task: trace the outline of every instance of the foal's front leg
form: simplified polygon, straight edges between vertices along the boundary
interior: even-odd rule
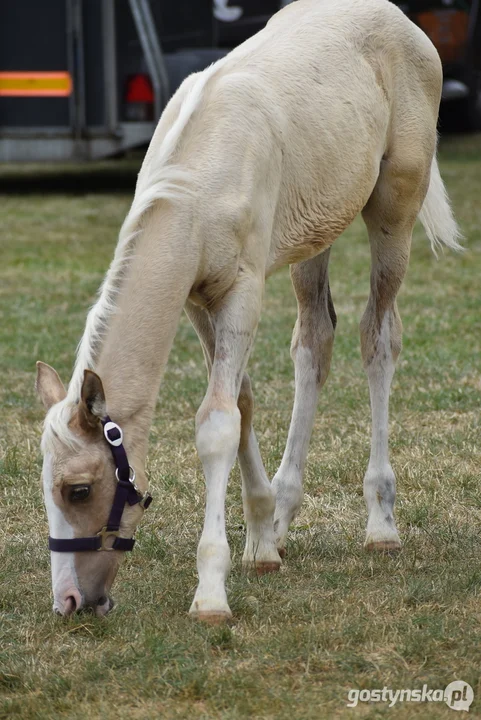
[[[265,471],[255,433],[252,424],[252,417],[254,401],[249,376],[245,373],[238,402],[242,417],[242,427],[238,457],[242,480],[242,494],[244,514],[246,523],[246,540],[242,563],[245,571],[255,570],[260,575],[279,570],[281,565],[281,559],[276,546],[274,530],[274,515],[276,504],[275,495]]]
[[[244,513],[246,524],[246,543],[242,562],[245,570],[254,569],[259,575],[278,570],[282,564],[276,548],[274,529],[275,496],[265,471],[255,433],[252,424],[254,401],[250,379],[247,373],[244,373],[237,402],[241,417],[241,429],[238,456],[242,480],[242,494]],[[185,310],[201,341],[209,376],[210,378],[215,352],[215,332],[211,317],[207,311],[191,303],[187,303]]]
[[[191,615],[205,621],[215,623],[230,619],[232,615],[227,601],[225,582],[230,569],[230,554],[225,531],[225,500],[228,478],[238,450],[241,436],[241,415],[237,405],[241,382],[259,319],[261,306],[263,281],[247,272],[239,277],[220,310],[214,317],[216,339],[215,352],[207,393],[196,417],[196,442],[206,479],[206,512],[203,530],[197,553],[197,563],[199,582],[190,611]]]

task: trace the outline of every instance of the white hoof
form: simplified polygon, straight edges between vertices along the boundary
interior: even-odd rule
[[[189,610],[189,614],[193,619],[212,624],[220,624],[232,620],[232,613],[228,605],[226,598],[212,597],[197,597],[197,594]]]

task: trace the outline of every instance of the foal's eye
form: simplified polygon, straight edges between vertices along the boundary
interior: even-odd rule
[[[90,485],[79,485],[71,488],[69,497],[72,502],[79,502],[87,499],[90,493]]]

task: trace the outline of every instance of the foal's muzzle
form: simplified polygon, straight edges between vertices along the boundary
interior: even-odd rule
[[[107,595],[99,595],[94,601],[86,601],[77,588],[70,588],[59,601],[56,600],[53,607],[54,612],[61,616],[68,617],[80,611],[90,609],[97,617],[102,617],[112,610],[115,604],[112,598]]]

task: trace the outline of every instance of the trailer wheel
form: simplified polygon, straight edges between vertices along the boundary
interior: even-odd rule
[[[460,105],[458,109],[459,115],[459,119],[462,124],[464,131],[469,132],[474,132],[481,131],[481,86],[477,91],[472,93],[469,97],[460,102]]]
[[[440,109],[440,130],[443,132],[461,132],[469,133],[481,131],[481,88],[478,91],[465,98],[443,102]]]

